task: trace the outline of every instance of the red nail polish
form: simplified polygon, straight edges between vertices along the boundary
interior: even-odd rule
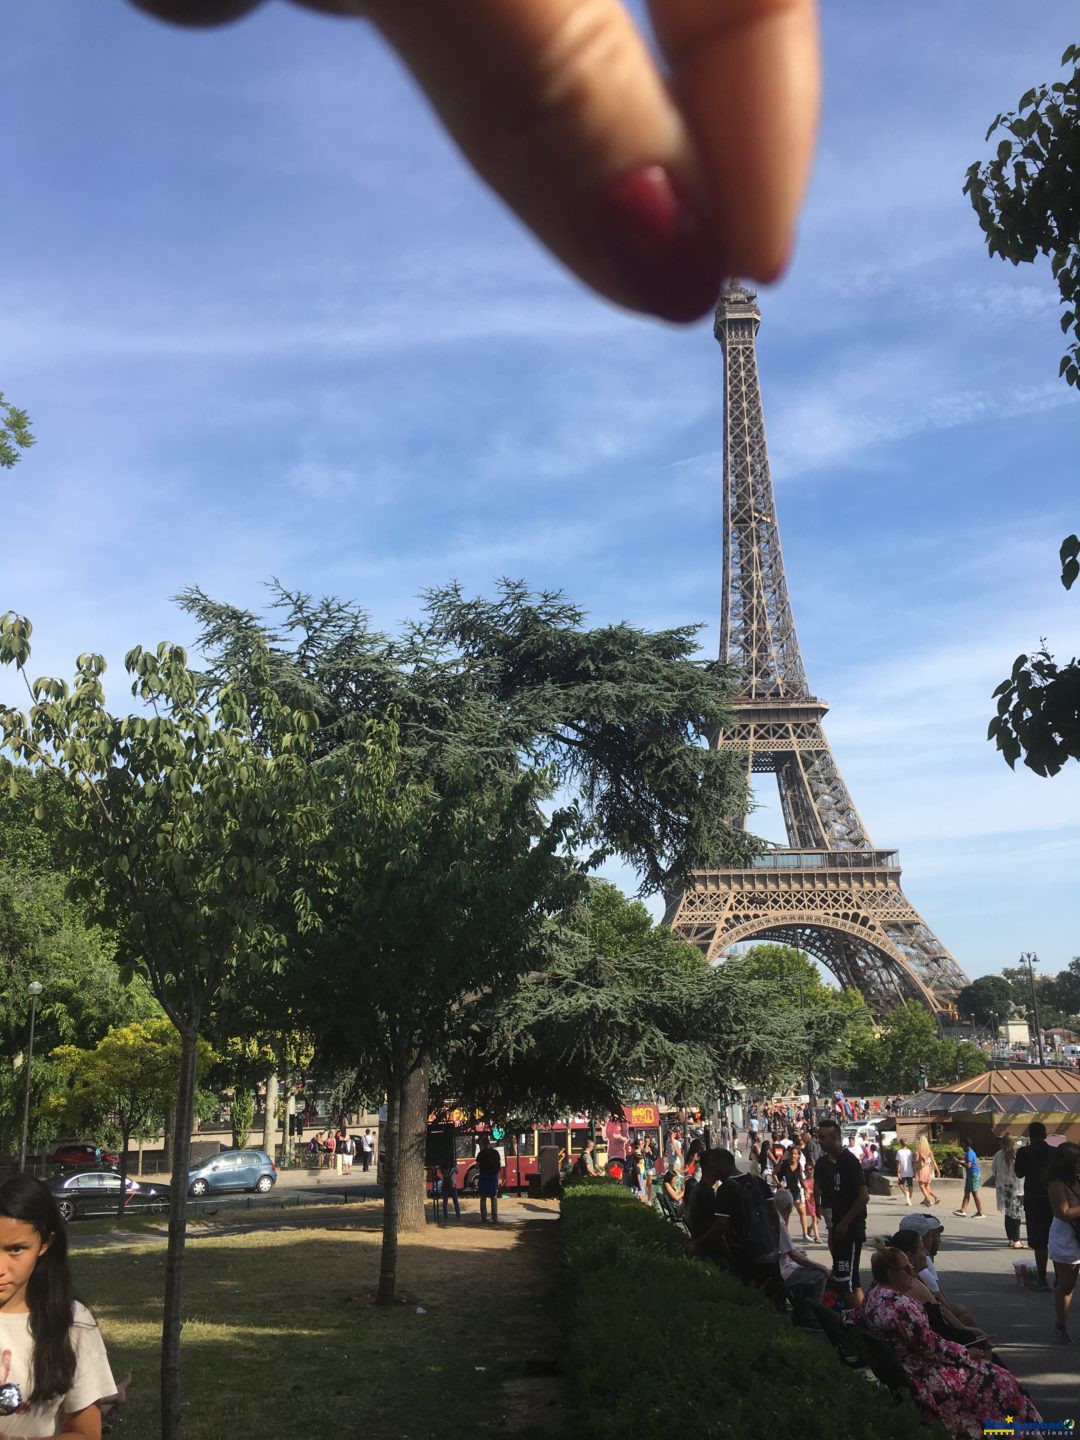
[[[659,165],[642,166],[617,180],[604,195],[599,208],[599,230],[609,256],[643,308],[669,321],[685,322],[701,318],[715,305],[722,279],[721,257],[699,223],[677,196],[667,171]]]

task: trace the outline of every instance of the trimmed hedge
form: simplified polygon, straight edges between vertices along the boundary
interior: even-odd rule
[[[682,1233],[611,1180],[599,1179],[568,1182],[562,1202],[562,1237],[567,1275],[569,1368],[573,1411],[570,1433],[583,1440],[624,1440],[627,1434],[665,1433],[673,1421],[681,1434],[705,1436],[752,1435],[758,1440],[790,1440],[793,1416],[819,1440],[912,1440],[912,1433],[944,1437],[942,1429],[924,1429],[911,1402],[894,1403],[885,1389],[841,1366],[825,1342],[799,1332],[758,1293],[706,1262],[687,1257]]]

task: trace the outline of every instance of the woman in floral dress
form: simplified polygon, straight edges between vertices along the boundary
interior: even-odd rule
[[[940,1419],[951,1435],[969,1440],[983,1440],[983,1421],[1011,1416],[1017,1421],[1036,1423],[1042,1419],[1011,1373],[987,1359],[973,1356],[965,1346],[943,1339],[932,1329],[923,1306],[903,1292],[913,1273],[910,1259],[902,1250],[889,1246],[874,1251],[872,1265],[875,1284],[863,1304],[850,1314],[892,1345],[911,1381],[917,1406],[926,1420]]]

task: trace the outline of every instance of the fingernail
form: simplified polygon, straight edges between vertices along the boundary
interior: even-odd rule
[[[599,208],[599,234],[611,260],[642,308],[673,322],[688,322],[702,317],[715,305],[723,276],[720,256],[699,222],[678,197],[666,170],[657,164],[638,168],[615,181],[603,196]]]

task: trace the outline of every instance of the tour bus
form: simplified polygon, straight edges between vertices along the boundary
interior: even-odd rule
[[[613,1115],[606,1121],[593,1121],[586,1115],[575,1115],[543,1125],[509,1124],[505,1129],[472,1123],[459,1110],[451,1113],[456,1162],[455,1177],[458,1190],[475,1194],[478,1177],[475,1158],[481,1140],[489,1137],[502,1158],[501,1188],[520,1192],[528,1189],[528,1176],[539,1173],[539,1152],[543,1147],[556,1146],[572,1164],[590,1138],[595,1139],[598,1167],[620,1179],[627,1145],[651,1137],[655,1155],[662,1156],[666,1137],[660,1109],[654,1102],[623,1105],[621,1115]],[[434,1167],[428,1167],[429,1190],[435,1179]]]

